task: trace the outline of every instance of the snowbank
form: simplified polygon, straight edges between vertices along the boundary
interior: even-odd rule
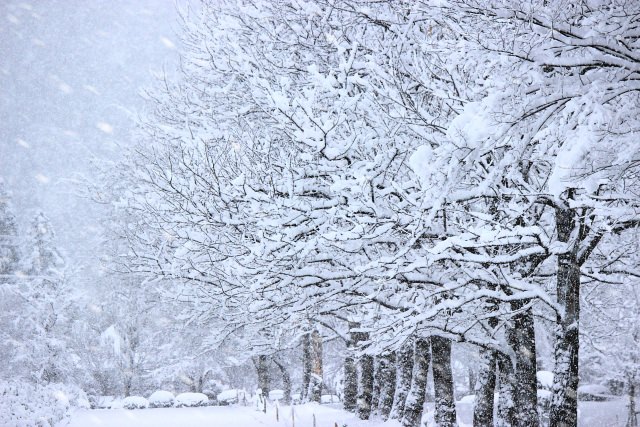
[[[45,386],[38,386],[21,382],[14,381],[10,382],[0,382],[0,426],[33,426],[52,427],[70,418],[71,410],[75,408],[88,408],[88,400],[86,394],[78,388],[59,384],[53,384]]]

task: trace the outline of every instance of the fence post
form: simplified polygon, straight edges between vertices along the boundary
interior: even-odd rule
[[[313,427],[316,427],[316,416],[314,412],[313,415],[313,424],[312,422]]]

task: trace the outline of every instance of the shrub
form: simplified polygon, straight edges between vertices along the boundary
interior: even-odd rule
[[[149,405],[149,401],[145,398],[141,396],[128,396],[123,400],[122,405],[125,409],[131,409],[129,410],[138,409],[146,409]]]
[[[175,397],[175,407],[191,407],[208,406],[208,398],[205,394],[201,393],[182,393]]]
[[[88,400],[84,392],[80,388],[58,384],[52,384],[45,386],[40,386],[17,381],[0,382],[0,425],[21,427],[28,426],[51,427],[60,423],[64,420],[68,420],[72,408],[85,407]]]
[[[149,398],[149,403],[151,408],[158,408],[173,407],[175,399],[174,394],[168,391],[160,390],[153,393]]]

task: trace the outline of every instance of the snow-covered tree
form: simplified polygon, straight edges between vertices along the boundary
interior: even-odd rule
[[[0,179],[0,282],[5,282],[14,279],[14,275],[19,271],[20,251],[17,223],[9,195],[3,180]]]
[[[24,240],[24,257],[21,261],[19,279],[14,282],[10,290],[14,304],[7,310],[14,317],[7,329],[8,341],[14,350],[10,357],[7,365],[15,375],[31,381],[45,384],[55,382],[72,381],[74,377],[73,367],[77,360],[77,356],[73,350],[69,348],[70,316],[74,301],[69,285],[69,275],[63,259],[58,249],[54,231],[49,220],[42,212],[38,212],[33,219]]]
[[[559,0],[517,5],[498,0],[466,0],[431,3],[397,2],[343,2],[206,2],[186,25],[182,80],[165,83],[150,96],[157,110],[143,125],[146,135],[123,172],[132,187],[121,201],[135,222],[125,229],[128,268],[158,278],[165,278],[189,285],[197,311],[223,323],[222,334],[240,330],[260,356],[278,347],[264,337],[304,334],[307,323],[343,322],[337,334],[348,340],[350,323],[359,323],[361,361],[370,366],[361,377],[360,418],[369,417],[372,357],[421,341],[415,361],[430,357],[435,368],[436,418],[444,425],[456,422],[452,396],[451,343],[459,340],[480,347],[482,354],[476,406],[476,423],[493,425],[494,389],[500,382],[503,424],[537,426],[535,315],[555,319],[555,387],[551,421],[576,425],[581,267],[601,269],[591,256],[607,238],[638,226],[636,125],[636,38],[631,20],[636,6],[625,2],[608,7],[596,2],[583,8]],[[404,401],[405,425],[416,425],[419,415],[409,419]]]

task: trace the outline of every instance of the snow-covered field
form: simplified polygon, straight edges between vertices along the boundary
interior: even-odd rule
[[[112,409],[100,410],[78,410],[74,415],[68,427],[240,427],[252,427],[256,426],[277,427],[295,426],[300,427],[312,427],[315,414],[317,427],[335,427],[336,423],[340,427],[346,425],[350,427],[398,427],[399,423],[391,421],[386,423],[378,420],[361,421],[353,414],[343,411],[336,406],[308,404],[293,407],[293,424],[291,407],[282,407],[279,411],[279,421],[275,421],[275,407],[269,407],[266,414],[249,407],[228,406],[191,408],[165,408],[138,410]],[[608,402],[580,402],[580,427],[624,427],[626,400],[619,400]],[[458,404],[461,427],[471,426],[471,406],[466,404]],[[431,412],[426,412],[425,421],[432,419]],[[428,411],[433,409],[428,406]]]
[[[263,426],[284,427],[293,425],[291,407],[282,407],[279,411],[279,421],[276,421],[275,407],[269,407],[266,414],[251,407],[225,406],[185,408],[165,408],[138,410],[112,409],[96,410],[80,410],[75,413],[68,427],[224,427],[246,427]],[[350,427],[373,427],[382,423],[367,422],[358,420],[355,415],[327,405],[320,405],[309,404],[293,407],[293,418],[297,427],[313,427],[313,418],[315,413],[317,427],[334,427],[336,422],[340,427],[346,424]],[[388,423],[384,427],[396,427],[400,424]]]

